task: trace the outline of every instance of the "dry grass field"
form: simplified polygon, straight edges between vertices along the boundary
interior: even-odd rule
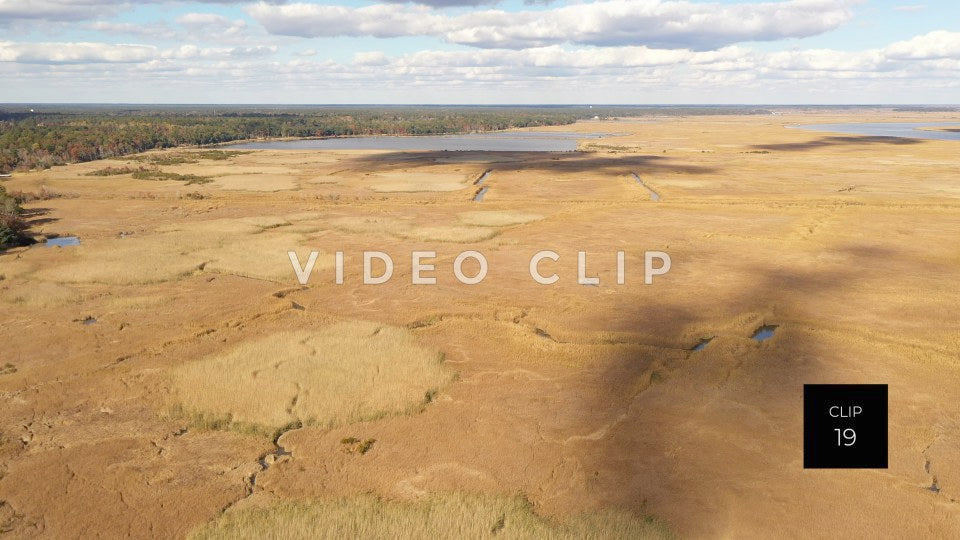
[[[414,537],[774,537],[954,537],[960,535],[960,166],[958,142],[851,136],[791,129],[786,124],[856,121],[960,121],[958,113],[796,112],[779,115],[657,118],[650,122],[598,121],[547,129],[617,135],[581,141],[581,153],[521,153],[268,150],[159,166],[162,171],[206,179],[202,183],[87,174],[105,167],[138,167],[135,156],[13,175],[5,189],[59,195],[26,204],[35,235],[80,237],[81,246],[12,248],[0,256],[0,536],[23,537]],[[885,470],[804,470],[802,456],[803,383],[889,384],[889,468]],[[385,251],[396,263],[393,279],[381,285],[361,284],[363,250]],[[481,251],[490,271],[481,284],[465,286],[454,277],[453,260],[464,250]],[[436,250],[436,285],[412,285],[410,252]],[[549,248],[561,256],[540,266],[561,276],[555,285],[537,285],[527,272],[530,255]],[[673,269],[644,286],[642,254],[648,249],[670,253]],[[310,283],[300,286],[286,254],[320,252]],[[577,284],[577,252],[583,250],[599,287]],[[616,251],[626,252],[626,284],[616,285]],[[334,252],[344,252],[344,284],[334,283]],[[750,337],[762,325],[777,325],[773,338],[759,343]],[[488,169],[485,199],[474,203],[475,180]],[[150,153],[175,158],[186,149]]]
[[[345,322],[331,325],[315,332],[282,332],[256,341],[246,342],[224,355],[192,362],[178,367],[172,374],[177,408],[200,418],[216,419],[212,422],[228,426],[233,423],[260,428],[252,430],[268,433],[293,424],[326,427],[343,425],[378,418],[391,413],[408,411],[424,405],[451,377],[438,354],[417,345],[408,330],[371,323]]]
[[[197,531],[191,538],[198,539],[242,538],[301,539],[375,538],[408,539],[433,538],[496,538],[519,539],[544,538],[558,539],[621,538],[625,539],[670,538],[669,533],[653,520],[639,519],[627,512],[608,511],[570,517],[561,522],[544,519],[536,514],[528,502],[517,497],[482,496],[454,493],[422,498],[413,502],[384,501],[368,496],[319,502],[286,502],[262,508],[249,509],[225,514],[214,523]]]

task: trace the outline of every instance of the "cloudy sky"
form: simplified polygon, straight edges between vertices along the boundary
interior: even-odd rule
[[[0,102],[252,103],[856,103],[960,103],[960,3],[955,0],[793,0],[758,2],[743,0],[417,0],[346,0],[238,2],[228,0],[127,2],[120,0],[0,0]]]

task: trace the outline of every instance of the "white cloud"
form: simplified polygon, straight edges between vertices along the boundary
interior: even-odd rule
[[[212,25],[217,26],[230,26],[233,22],[229,18],[219,14],[209,13],[188,13],[179,16],[175,19],[177,23],[187,26],[200,26],[200,27]]]
[[[921,5],[907,5],[895,6],[893,9],[897,11],[906,12],[918,12],[922,11],[926,9],[926,5]]]
[[[387,57],[383,52],[377,51],[370,52],[359,52],[353,55],[353,64],[360,66],[381,66],[390,63]]]
[[[100,32],[108,36],[128,35],[148,40],[187,43],[196,42],[208,42],[223,45],[246,45],[259,38],[266,37],[259,27],[252,33],[245,20],[233,19],[217,14],[207,13],[187,13],[177,17],[170,22],[162,21],[143,23],[100,21],[84,24],[83,28]]]
[[[199,39],[206,41],[217,41],[238,43],[247,38],[247,25],[245,21],[237,19],[231,19],[222,15],[210,13],[188,13],[177,17],[175,21],[188,31],[188,37],[194,40]]]
[[[769,69],[785,71],[853,72],[880,71],[887,60],[879,51],[854,52],[839,51],[824,49],[814,49],[810,50],[786,51],[767,54],[763,66]]]
[[[467,6],[474,6],[495,4],[499,3],[499,0],[383,0],[390,3],[412,3],[431,6],[439,8]]]
[[[115,14],[119,11],[134,8],[137,4],[152,3],[177,2],[181,0],[148,0],[144,1],[122,0],[0,0],[0,26],[14,20],[72,21],[98,19]],[[224,4],[248,3],[244,0],[193,0],[201,3]],[[274,0],[279,3],[284,0]]]
[[[324,59],[322,49],[316,59],[291,50],[291,57],[278,55],[278,47],[253,43],[230,47],[206,47],[190,44],[169,48],[133,44],[0,42],[0,75],[8,82],[0,90],[0,101],[16,101],[28,86],[38,92],[55,87],[100,89],[99,100],[136,96],[142,101],[201,100],[205,89],[231,87],[231,99],[262,102],[274,100],[316,102],[384,102],[503,101],[504,94],[519,102],[599,101],[717,101],[722,95],[726,101],[869,101],[901,96],[900,101],[960,101],[960,48],[955,47],[958,33],[940,31],[918,36],[883,47],[859,51],[820,49],[765,51],[738,45],[707,51],[629,46],[610,47],[553,45],[523,49],[490,49],[426,50],[394,55],[378,50],[355,53],[347,62]],[[78,96],[66,89],[60,95]],[[223,100],[212,93],[209,100]],[[805,100],[795,96],[815,96]]]
[[[299,3],[278,6],[261,3],[249,7],[247,12],[273,34],[306,37],[357,36],[389,37],[430,35],[440,37],[450,42],[488,48],[524,48],[566,43],[588,44],[601,46],[642,45],[659,48],[712,49],[743,41],[765,41],[816,35],[838,27],[852,17],[853,0],[791,0],[780,2],[728,4],[696,3],[673,0],[603,0],[592,3],[577,4],[539,11],[516,11],[488,10],[453,16],[438,13],[425,7],[378,4],[359,8]]]
[[[710,51],[699,51],[692,49],[659,49],[642,46],[623,46],[607,47],[585,46],[574,48],[556,45],[518,50],[510,49],[425,50],[393,57],[379,50],[354,53],[351,66],[360,69],[408,70],[415,69],[490,69],[506,71],[523,69],[525,76],[537,77],[552,70],[623,72],[641,68],[674,68],[688,71],[727,72],[754,70],[762,74],[779,73],[795,77],[799,73],[815,73],[819,76],[848,76],[862,74],[885,76],[928,70],[954,70],[960,63],[960,32],[936,31],[892,44],[883,48],[855,51],[812,49],[763,52],[741,46],[730,46]],[[152,45],[95,43],[42,43],[2,41],[0,45],[0,61],[24,64],[145,63],[153,61],[222,61],[234,59],[254,60],[271,57],[280,50],[276,45],[248,45],[229,47],[203,47],[192,44],[163,49]],[[317,51],[310,49],[293,53],[302,58],[315,56]],[[318,65],[316,61],[296,60],[297,65]]]
[[[517,50],[422,51],[394,57],[371,53],[370,57],[357,55],[354,60],[355,67],[361,70],[373,65],[378,66],[378,73],[413,79],[446,79],[452,82],[459,78],[513,81],[557,79],[586,80],[596,77],[656,80],[667,83],[737,84],[746,80],[796,80],[821,85],[831,80],[911,79],[916,80],[947,79],[960,76],[960,51],[954,52],[949,58],[929,59],[923,58],[905,59],[892,56],[889,51],[897,47],[859,51],[844,51],[821,49],[763,52],[739,46],[732,46],[714,51],[696,51],[688,49],[655,49],[644,47],[590,47],[571,49],[555,46]]]
[[[145,63],[162,59],[171,60],[209,60],[264,57],[277,53],[277,46],[261,46],[214,48],[203,48],[193,45],[185,45],[175,48],[163,50],[151,45],[94,43],[89,42],[51,43],[17,43],[3,40],[0,44],[0,62],[7,62],[23,64],[93,64],[116,63]]]
[[[134,35],[142,38],[163,39],[172,39],[176,37],[177,33],[163,22],[150,24],[121,23],[102,21],[98,21],[84,25],[88,29],[112,35]]]
[[[570,68],[590,70],[600,68],[629,68],[711,63],[725,56],[744,54],[748,51],[733,47],[717,52],[696,52],[688,50],[668,50],[637,47],[590,48],[570,50],[555,45],[546,47],[521,50],[437,51],[422,51],[403,56],[389,62],[385,55],[380,54],[378,65],[392,64],[404,67],[439,67]]]
[[[381,4],[357,8],[330,5],[296,4],[277,6],[261,3],[247,9],[270,33],[302,37],[368,36],[383,37],[396,37],[408,35],[429,35],[446,23],[447,18],[436,14],[427,6],[402,6]]]
[[[381,51],[357,52],[348,66],[358,70],[439,71],[465,69],[523,73],[527,77],[554,76],[557,71],[571,75],[577,72],[628,72],[635,69],[660,68],[702,72],[732,72],[753,70],[763,75],[834,77],[839,76],[895,76],[927,70],[955,70],[960,64],[960,32],[937,31],[876,49],[853,51],[815,49],[763,52],[740,46],[730,46],[711,51],[699,51],[691,49],[657,49],[644,46],[584,47],[573,48],[557,45],[516,50],[508,49],[426,50],[393,57]],[[42,43],[1,41],[0,46],[0,61],[25,64],[144,63],[160,61],[209,62],[241,59],[253,61],[270,57],[280,50],[276,45],[249,45],[229,47],[203,47],[192,44],[163,49],[151,45],[95,43]],[[317,62],[298,59],[292,63],[301,66],[333,65],[326,61]],[[311,49],[294,53],[301,58],[314,56],[318,53]]]
[[[911,39],[894,43],[884,49],[886,56],[895,59],[927,59],[960,58],[960,32],[952,32],[939,30],[918,36]]]
[[[47,64],[125,63],[132,62],[143,62],[156,57],[157,53],[157,47],[145,45],[112,44],[83,42],[75,43],[26,43],[0,42],[0,62],[7,62]]]
[[[237,58],[251,58],[268,56],[277,52],[277,46],[271,46],[231,47],[229,48],[202,48],[195,45],[184,45],[179,47],[162,51],[158,57],[168,59],[214,59]]]
[[[40,0],[0,0],[0,21],[19,19],[68,20],[85,20],[113,13],[121,2],[115,2],[107,0],[64,0],[60,1]]]

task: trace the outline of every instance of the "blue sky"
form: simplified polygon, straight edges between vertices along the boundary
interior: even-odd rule
[[[0,102],[258,103],[960,103],[960,3],[951,1],[829,0],[787,0],[774,2],[653,0],[538,1],[424,0],[420,3],[389,1],[181,2],[125,2],[121,0],[0,0]]]

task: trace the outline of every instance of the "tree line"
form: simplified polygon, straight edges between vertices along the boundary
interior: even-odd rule
[[[7,172],[16,169],[48,168],[54,165],[113,157],[155,149],[189,145],[200,146],[254,138],[293,137],[329,137],[385,134],[394,135],[424,135],[499,130],[508,128],[565,124],[577,120],[574,115],[551,112],[427,110],[339,110],[269,113],[234,111],[214,114],[209,111],[192,112],[170,111],[140,111],[120,113],[111,112],[61,111],[28,114],[0,111],[0,171]]]
[[[709,114],[764,112],[740,107],[612,107],[600,108],[555,106],[549,107],[447,107],[435,106],[413,107],[298,107],[280,108],[241,106],[154,106],[150,107],[68,106],[51,106],[35,111],[25,106],[0,109],[0,173],[20,169],[48,168],[55,165],[114,157],[156,149],[188,145],[201,146],[253,138],[296,137],[327,137],[377,135],[430,135],[500,130],[511,128],[569,124],[584,118],[619,116]]]

